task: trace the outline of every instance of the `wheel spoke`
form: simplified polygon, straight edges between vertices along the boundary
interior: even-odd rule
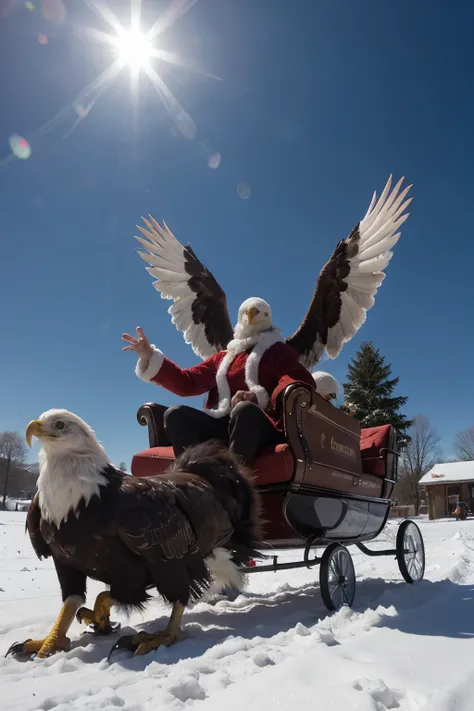
[[[351,606],[354,599],[355,591],[355,572],[351,556],[346,547],[338,543],[332,543],[326,550],[321,563],[320,576],[321,592],[325,605],[331,610],[337,610],[346,605]]]
[[[400,570],[407,582],[417,582],[423,578],[424,570],[424,548],[421,533],[417,525],[411,521],[405,521],[400,525],[404,528],[400,531],[401,537],[397,542],[397,554]]]

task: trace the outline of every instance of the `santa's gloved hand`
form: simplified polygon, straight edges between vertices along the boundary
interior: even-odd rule
[[[233,409],[239,402],[248,401],[254,402],[256,404],[258,403],[256,395],[252,391],[248,391],[238,390],[232,398],[231,403],[231,409]]]

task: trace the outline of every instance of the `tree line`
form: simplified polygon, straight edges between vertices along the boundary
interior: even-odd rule
[[[400,503],[414,504],[417,514],[420,506],[420,490],[418,484],[421,478],[436,464],[443,462],[439,436],[425,415],[419,414],[410,419],[402,412],[408,400],[407,396],[393,396],[400,379],[391,377],[392,365],[388,363],[372,342],[364,342],[349,364],[347,379],[343,387],[346,402],[363,427],[372,427],[390,423],[398,430],[400,443],[404,443],[399,462],[399,478],[395,491]],[[457,434],[454,444],[455,457],[454,461],[474,461],[474,425]]]

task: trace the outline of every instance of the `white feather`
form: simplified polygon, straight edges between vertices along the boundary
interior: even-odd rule
[[[341,294],[341,310],[338,322],[333,328],[329,329],[326,350],[329,357],[333,358],[338,355],[344,343],[352,337],[366,320],[366,313],[374,304],[377,291],[385,276],[384,270],[393,256],[392,249],[400,238],[399,229],[409,216],[405,211],[413,199],[406,199],[411,185],[400,191],[404,178],[400,179],[392,190],[392,176],[390,176],[381,195],[378,200],[375,192],[366,215],[359,225],[359,244],[358,253],[349,260],[349,273],[345,279],[348,289]]]
[[[339,320],[335,325],[335,326],[329,329],[328,333],[328,337],[326,347],[326,351],[328,356],[333,359],[337,356],[340,351],[344,342],[344,336],[341,325]]]
[[[192,308],[196,296],[188,284],[190,276],[186,270],[186,262],[185,249],[174,236],[165,223],[163,227],[150,215],[148,219],[143,218],[146,227],[138,226],[145,239],[136,236],[137,241],[146,249],[146,253],[139,251],[140,256],[150,265],[147,270],[156,280],[153,285],[163,298],[173,300],[173,304],[168,310],[177,329],[183,332],[185,342],[191,344],[193,351],[203,359],[210,357],[215,351],[215,347],[211,345],[207,339],[204,325],[194,323]]]
[[[358,257],[365,260],[377,256],[381,250],[385,249],[389,250],[393,248],[398,241],[401,234],[399,231],[397,234],[391,236],[386,236],[382,241],[372,245],[364,246],[363,250],[360,250]]]
[[[94,495],[100,495],[100,487],[108,484],[107,480],[101,473],[109,462],[104,449],[97,441],[92,429],[78,416],[65,410],[49,410],[39,418],[46,433],[55,432],[54,423],[59,419],[67,424],[58,436],[42,440],[42,447],[39,454],[39,465],[40,471],[38,482],[39,505],[42,517],[59,527],[71,512],[75,512],[81,500],[87,505]]]
[[[356,267],[359,273],[368,273],[371,277],[375,272],[380,272],[386,267],[394,253],[389,252],[385,252],[369,259],[358,263],[359,264],[351,264],[351,268]]]
[[[366,311],[370,309],[375,303],[375,299],[373,295],[362,292],[354,288],[349,287],[346,293],[359,308],[359,313],[364,317],[361,325],[365,322],[366,318]]]
[[[232,561],[230,552],[222,548],[216,548],[209,557],[204,560],[209,570],[215,583],[222,588],[228,586],[235,588],[240,591],[243,587],[246,581],[245,577],[237,565]]]
[[[173,271],[166,269],[155,267],[148,267],[147,270],[152,276],[161,280],[167,281],[167,280],[175,282],[188,282],[189,278],[189,274],[177,271]]]
[[[345,281],[350,286],[355,288],[362,293],[373,294],[377,291],[383,279],[378,274],[371,279],[363,280],[363,273],[351,273]]]
[[[355,326],[357,331],[365,320],[364,318],[365,314],[361,311],[357,304],[353,299],[348,290],[342,293],[341,297],[343,304],[343,308],[341,311],[341,316],[342,314],[346,315]]]

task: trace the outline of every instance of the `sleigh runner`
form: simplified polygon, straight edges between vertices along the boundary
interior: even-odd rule
[[[250,573],[320,565],[321,594],[328,609],[336,609],[343,604],[352,604],[355,593],[355,572],[347,546],[353,544],[368,556],[395,555],[404,580],[410,583],[418,582],[424,575],[425,558],[423,540],[418,527],[413,521],[405,520],[399,527],[395,549],[370,550],[363,544],[378,536],[384,528],[393,502],[390,498],[397,479],[398,462],[397,433],[391,425],[362,429],[358,421],[330,404],[304,384],[292,382],[275,395],[275,407],[280,409],[287,442],[262,451],[256,462],[255,482],[261,498],[266,544],[270,550],[300,548],[304,549],[303,560],[294,562],[280,562],[275,554],[271,564],[248,565],[245,572]],[[134,455],[131,467],[133,476],[145,477],[163,474],[175,457],[163,425],[166,406],[148,402],[138,410],[137,417],[140,424],[148,427],[149,448]],[[325,547],[322,557],[311,555],[311,549]]]

